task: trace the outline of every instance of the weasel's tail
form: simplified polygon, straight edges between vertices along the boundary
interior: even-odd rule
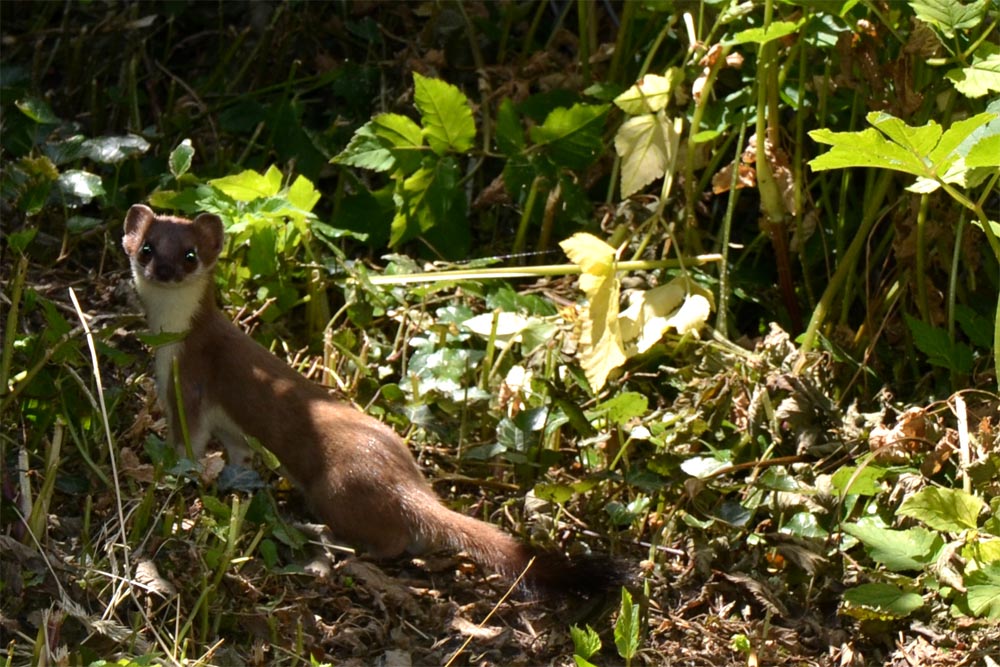
[[[424,505],[419,521],[420,532],[430,544],[467,552],[476,563],[512,581],[528,568],[523,580],[528,589],[537,594],[576,595],[587,597],[612,590],[626,583],[626,577],[620,564],[605,556],[568,557],[560,553],[534,549],[492,525],[449,509],[434,498],[435,502]]]

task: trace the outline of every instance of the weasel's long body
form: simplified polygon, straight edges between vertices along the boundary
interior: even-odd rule
[[[246,452],[244,435],[253,436],[275,454],[291,477],[301,486],[311,506],[338,538],[362,547],[377,557],[392,557],[430,547],[447,547],[468,552],[475,561],[509,578],[518,575],[535,552],[496,527],[446,508],[428,485],[403,441],[388,427],[351,406],[333,399],[324,388],[307,380],[238,329],[216,306],[212,274],[225,234],[219,217],[203,213],[193,220],[157,215],[145,205],[134,205],[126,215],[123,245],[131,261],[135,283],[152,331],[183,334],[183,338],[156,350],[156,374],[159,397],[168,415],[171,441],[183,449],[182,426],[186,428],[195,455],[201,455],[212,436],[225,446],[231,458],[242,459]],[[529,572],[529,580],[546,587],[586,589],[604,587],[594,580],[614,581],[615,575],[597,563],[573,564],[549,553]],[[183,408],[184,426],[174,397],[179,395]]]

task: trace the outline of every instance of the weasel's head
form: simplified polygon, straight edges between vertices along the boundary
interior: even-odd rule
[[[123,246],[129,257],[137,284],[146,281],[166,286],[183,283],[189,279],[210,273],[221,251],[224,235],[223,224],[217,215],[202,213],[192,220],[177,217],[157,215],[147,206],[136,204],[129,209],[124,226]]]

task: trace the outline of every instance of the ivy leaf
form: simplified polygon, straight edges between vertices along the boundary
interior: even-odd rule
[[[602,133],[604,121],[609,105],[596,105],[576,104],[569,109],[561,107],[552,110],[546,117],[542,125],[530,128],[530,136],[533,142],[544,147],[550,158],[558,164],[573,169],[584,169],[594,162],[602,151]]]
[[[449,151],[462,152],[468,151],[472,147],[476,131],[471,109],[467,97],[455,86],[442,80],[427,78],[414,71],[414,102],[421,114],[424,126],[423,132],[432,150],[439,155],[443,155]]]
[[[92,160],[104,164],[117,164],[128,158],[143,154],[149,150],[150,144],[141,136],[131,134],[122,136],[107,136],[85,140],[81,146],[83,154]]]
[[[77,206],[87,204],[95,198],[106,194],[100,176],[83,170],[69,170],[60,174],[56,181],[56,185],[64,200],[70,206]]]
[[[15,101],[15,106],[26,116],[36,123],[41,124],[57,124],[61,122],[59,118],[55,115],[47,101],[40,97],[34,96],[29,96]]]
[[[893,571],[921,570],[934,560],[934,555],[943,545],[943,541],[937,533],[918,527],[911,528],[907,530],[895,530],[859,522],[842,526],[845,532],[861,541],[865,546],[871,558]]]
[[[624,349],[618,320],[620,288],[615,269],[616,250],[591,234],[578,233],[560,243],[570,260],[581,267],[580,287],[587,297],[589,304],[581,316],[582,331],[580,343],[580,362],[592,390],[596,392],[604,386],[611,371],[624,363],[627,358]]]
[[[935,327],[909,315],[905,315],[905,319],[911,331],[916,347],[927,356],[930,364],[946,368],[957,373],[967,373],[971,371],[973,364],[972,350],[965,344],[950,340],[947,331],[941,328]]]
[[[932,487],[927,487],[903,501],[898,510],[899,515],[916,518],[935,530],[953,532],[960,532],[967,529],[975,529],[978,524],[978,516],[985,506],[985,501],[962,490]]]
[[[683,126],[683,119],[670,120],[663,110],[653,114],[646,114],[630,118],[623,123],[615,137],[615,150],[623,159],[621,170],[621,197],[628,197],[653,181],[664,176],[668,169],[672,169],[676,159],[680,131]]]
[[[974,28],[980,25],[983,19],[988,3],[980,1],[963,5],[956,0],[909,0],[910,5],[916,15],[917,19],[936,27],[946,37],[950,39],[955,36],[956,31]]]
[[[176,180],[190,170],[195,152],[190,139],[186,138],[170,153],[168,161],[170,171]]]

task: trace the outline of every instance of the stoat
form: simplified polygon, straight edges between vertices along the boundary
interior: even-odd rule
[[[333,399],[323,387],[309,381],[262,347],[226,318],[216,304],[213,271],[223,245],[224,229],[220,217],[203,212],[192,220],[156,214],[145,205],[132,205],[125,218],[123,242],[151,331],[178,334],[155,351],[156,383],[160,400],[168,417],[169,438],[174,446],[186,450],[184,432],[195,456],[201,456],[212,436],[225,446],[231,461],[244,462],[247,452],[244,436],[254,437],[277,456],[289,476],[300,486],[312,510],[329,526],[335,536],[382,559],[439,547],[467,552],[475,562],[510,579],[517,576],[533,557],[537,557],[525,580],[538,592],[588,592],[609,588],[621,579],[607,559],[570,560],[559,554],[537,551],[494,526],[447,508],[431,489],[403,441],[392,429],[348,404]]]

